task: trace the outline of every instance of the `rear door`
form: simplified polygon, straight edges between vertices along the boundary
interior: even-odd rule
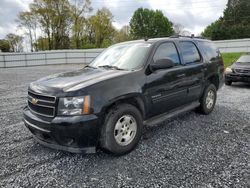
[[[184,104],[187,96],[187,86],[185,83],[185,67],[181,63],[178,51],[174,42],[165,42],[160,44],[156,50],[153,57],[151,63],[155,62],[159,59],[164,59],[168,58],[172,60],[175,64],[175,66],[171,68],[162,70],[158,70],[154,72],[147,75],[145,89],[145,95],[147,99],[148,108],[148,117],[150,117],[161,114],[170,110],[178,107]]]
[[[205,72],[207,68],[206,64],[203,63],[203,58],[195,43],[192,41],[180,41],[178,46],[179,46],[180,51],[182,60],[185,67],[185,75],[186,73],[185,80],[186,86],[188,87],[187,94],[187,98],[185,102],[185,103],[189,103],[195,101],[196,101],[200,98],[204,81],[204,72]]]
[[[219,81],[219,86],[222,86],[224,73],[224,65],[222,57],[219,51],[216,47],[213,42],[209,41],[201,40],[196,42],[198,43],[198,47],[202,50],[205,57],[205,62],[207,70],[205,73],[205,77],[207,78],[212,76],[214,75],[218,75]]]

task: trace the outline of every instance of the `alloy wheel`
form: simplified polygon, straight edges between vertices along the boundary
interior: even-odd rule
[[[213,107],[215,98],[215,94],[213,90],[209,90],[206,98],[206,105],[208,109],[211,109]]]
[[[137,125],[136,121],[134,117],[130,115],[124,115],[120,118],[119,118],[115,126],[114,132],[114,136],[117,143],[122,146],[126,146],[130,144],[134,139],[137,131]]]

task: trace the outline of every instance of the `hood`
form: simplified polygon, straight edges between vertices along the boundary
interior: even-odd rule
[[[129,71],[112,70],[102,69],[95,69],[87,67],[84,68],[76,71],[71,72],[67,72],[53,75],[40,79],[30,84],[30,89],[38,93],[40,93],[63,92],[74,91],[102,81],[129,73]]]
[[[232,66],[233,69],[250,69],[250,62],[248,63],[239,62],[235,62]]]

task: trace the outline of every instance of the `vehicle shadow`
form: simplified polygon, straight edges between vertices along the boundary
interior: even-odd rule
[[[250,89],[250,83],[238,82],[234,82],[234,84],[233,82],[231,86],[227,86],[229,87],[242,88],[246,88]]]

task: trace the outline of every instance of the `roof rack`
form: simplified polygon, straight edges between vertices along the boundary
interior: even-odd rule
[[[206,39],[204,37],[200,36],[196,36],[193,34],[190,36],[177,35],[173,35],[169,37],[172,38],[178,38],[182,37],[187,38],[193,38],[202,39]]]

